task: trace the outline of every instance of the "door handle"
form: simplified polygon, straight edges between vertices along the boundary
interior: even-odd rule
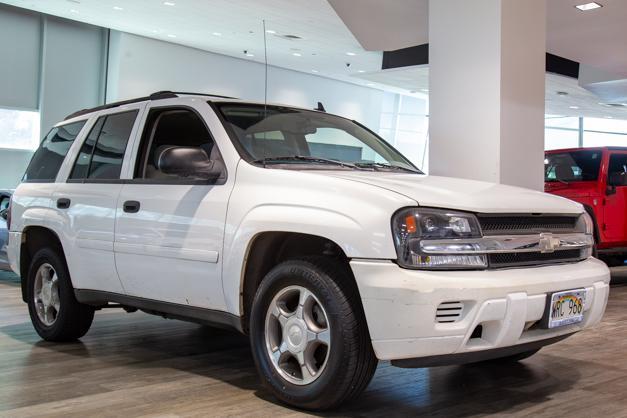
[[[69,198],[59,198],[57,201],[57,208],[62,209],[67,209],[70,207],[71,201]]]
[[[127,213],[137,213],[140,209],[140,202],[136,201],[125,201],[123,205],[123,211]]]

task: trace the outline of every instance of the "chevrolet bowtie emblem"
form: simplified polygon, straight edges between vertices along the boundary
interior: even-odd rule
[[[539,246],[541,253],[551,253],[555,251],[555,249],[559,247],[561,243],[561,241],[559,238],[555,237],[550,233],[542,233],[540,235]]]

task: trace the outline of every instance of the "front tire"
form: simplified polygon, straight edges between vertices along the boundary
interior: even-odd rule
[[[279,400],[295,407],[312,410],[323,410],[332,408],[360,394],[367,386],[376,370],[377,360],[373,351],[357,289],[347,267],[341,263],[322,257],[311,257],[306,259],[286,261],[272,269],[263,280],[255,295],[250,317],[250,336],[253,354],[258,371],[264,382]]]
[[[31,321],[36,331],[43,340],[56,342],[73,341],[85,335],[90,328],[94,315],[94,308],[80,303],[75,299],[73,288],[65,261],[56,251],[50,248],[43,248],[34,255],[28,272],[27,283],[27,299]]]

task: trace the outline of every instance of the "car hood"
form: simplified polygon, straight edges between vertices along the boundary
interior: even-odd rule
[[[395,192],[414,200],[421,206],[454,209],[476,212],[495,213],[580,213],[584,211],[580,204],[570,200],[538,191],[493,183],[437,176],[380,172],[341,172],[335,171],[323,173],[326,175],[357,182],[368,184]]]

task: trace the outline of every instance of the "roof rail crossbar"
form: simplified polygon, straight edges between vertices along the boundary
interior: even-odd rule
[[[67,116],[65,120],[80,116],[97,111],[108,109],[125,105],[144,101],[153,100],[160,100],[164,99],[175,98],[179,96],[177,94],[170,91],[161,91],[150,94],[149,96],[132,99],[122,101],[114,102],[91,108],[83,109],[75,112]]]

